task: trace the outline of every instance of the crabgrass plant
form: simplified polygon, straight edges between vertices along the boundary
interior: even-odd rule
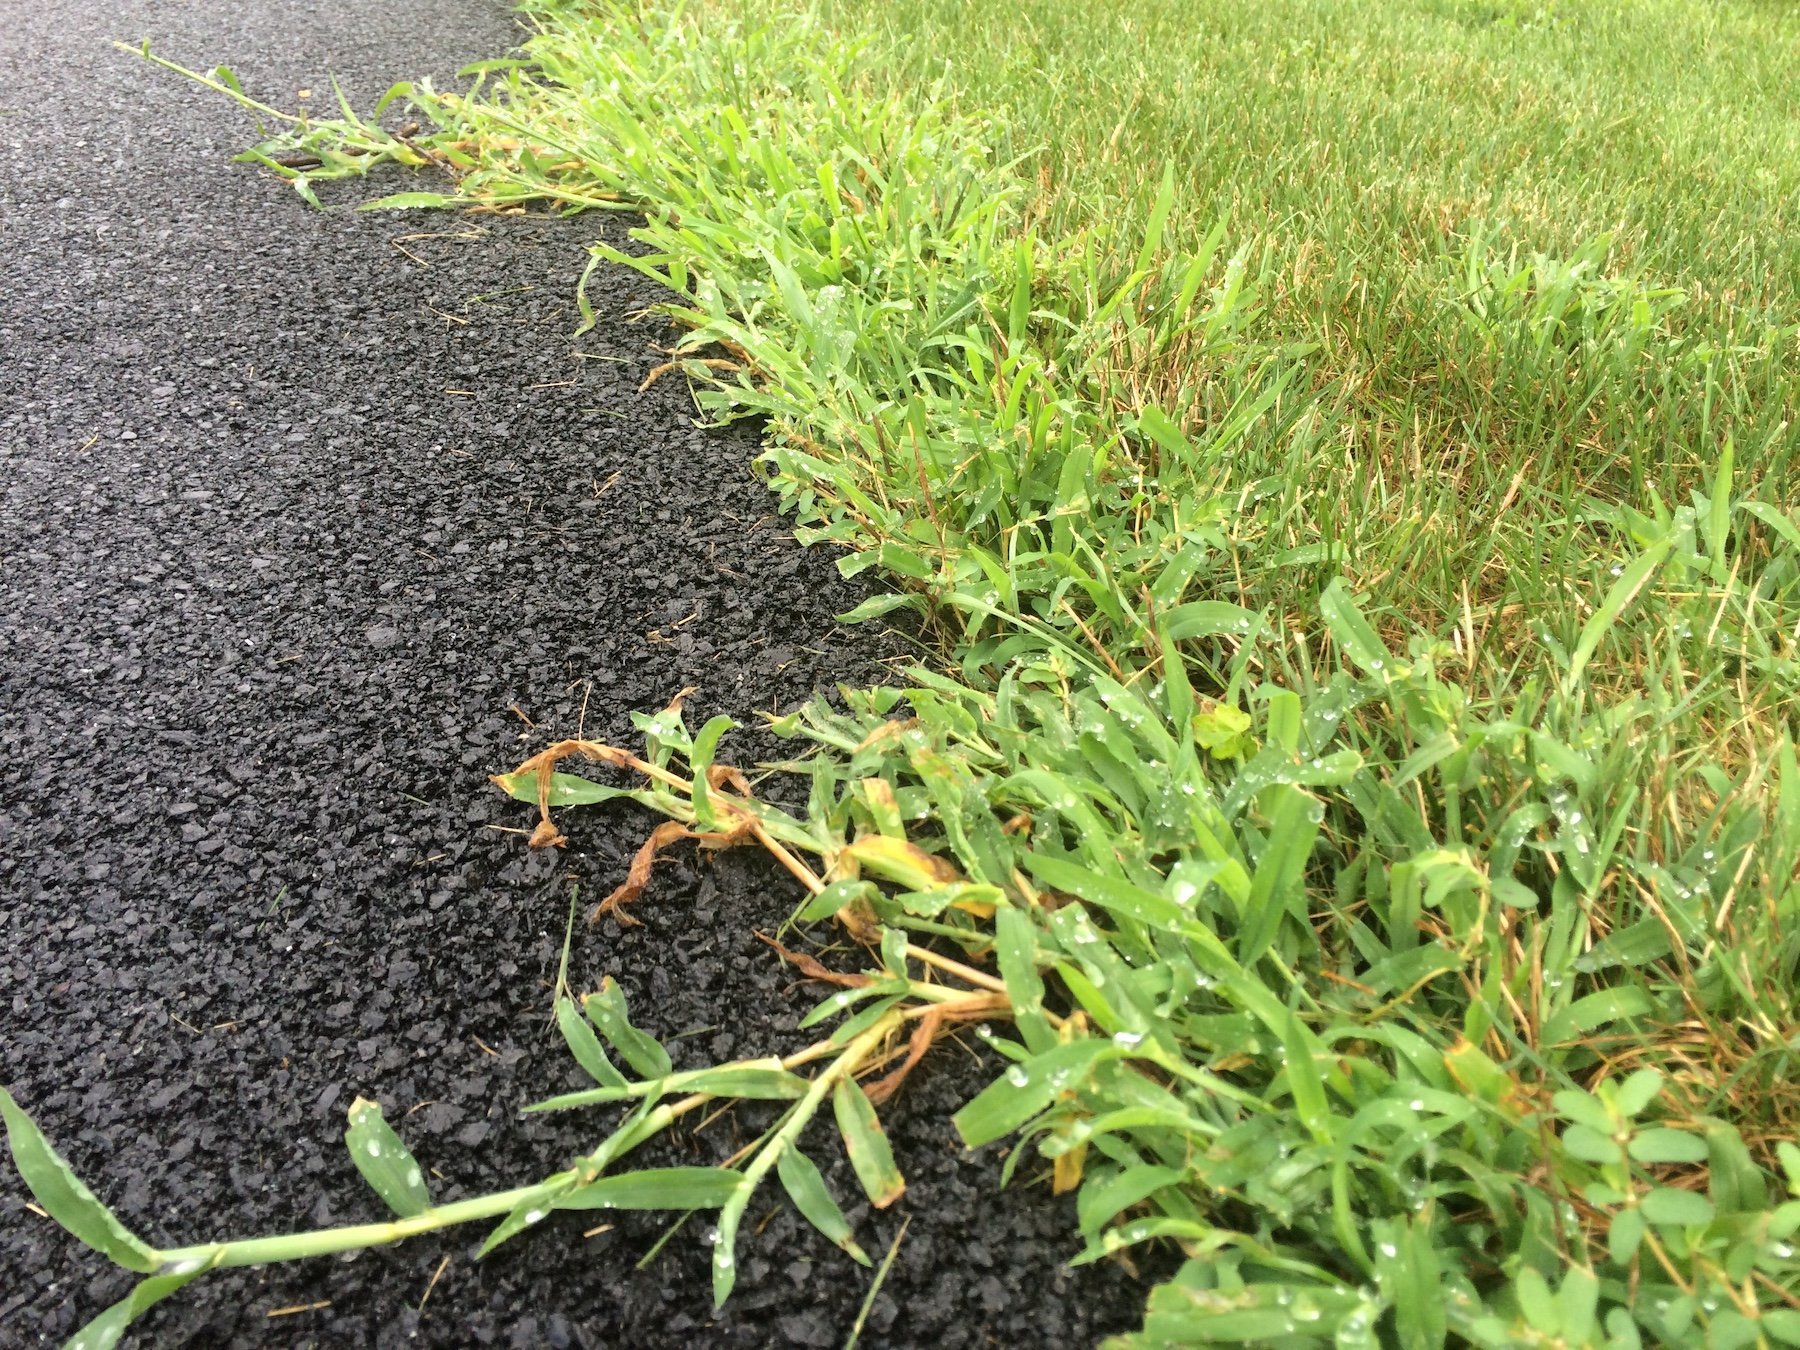
[[[627,796],[667,816],[609,907],[635,899],[657,849],[679,838],[766,847],[802,886],[796,924],[839,923],[872,954],[861,972],[785,954],[835,989],[812,1015],[836,1028],[798,1056],[677,1072],[610,984],[555,1016],[595,1088],[540,1105],[626,1109],[592,1154],[521,1190],[437,1205],[376,1108],[351,1107],[350,1154],[397,1217],[348,1229],[154,1250],[113,1220],[6,1098],[14,1156],[48,1213],[145,1281],[75,1342],[108,1345],[136,1312],[211,1268],[338,1251],[475,1219],[498,1220],[487,1248],[564,1207],[715,1209],[714,1293],[732,1289],[737,1217],[770,1171],[827,1237],[866,1260],[798,1138],[828,1101],[860,1183],[878,1205],[901,1189],[875,1109],[938,1035],[976,1022],[1005,1067],[954,1119],[969,1146],[1011,1140],[1003,1177],[1036,1170],[1078,1200],[1077,1262],[1170,1244],[1186,1257],[1119,1345],[1800,1345],[1800,1161],[1790,1080],[1800,897],[1800,770],[1793,747],[1800,529],[1790,514],[1793,333],[1760,271],[1761,308],[1660,283],[1608,238],[1534,243],[1483,223],[1407,244],[1404,285],[1367,250],[1318,269],[1271,231],[1231,251],[1173,168],[1084,197],[1055,175],[1084,151],[1103,184],[1130,115],[1105,134],[1078,79],[1026,94],[1011,45],[1006,86],[967,55],[932,85],[893,34],[855,43],[810,10],[599,2],[531,7],[539,35],[462,94],[396,86],[426,130],[287,116],[249,98],[225,71],[200,76],[268,124],[250,158],[310,186],[388,162],[440,165],[455,181],[372,204],[633,210],[640,254],[595,245],[593,258],[655,279],[686,334],[676,357],[710,414],[765,418],[764,472],[805,538],[890,584],[849,618],[909,610],[942,653],[900,687],[849,691],[775,720],[811,790],[804,810],[777,809],[717,759],[725,719],[690,731],[678,706],[638,718],[644,751],[562,742],[496,782],[541,812],[534,845],[560,843],[553,811]],[[621,1170],[629,1151],[706,1103],[764,1097],[786,1104],[759,1141],[713,1168]],[[1418,118],[1368,62],[1295,47],[1296,87]],[[1300,245],[1358,208],[1330,155],[1283,169]],[[1518,53],[1444,0],[1456,69]],[[982,7],[908,6],[920,31],[950,33]],[[1040,156],[1024,141],[1055,128],[1055,89],[1069,89],[1068,137]],[[1357,260],[1403,304],[1392,319],[1351,283]],[[1089,30],[1099,64],[1124,59],[1111,15]],[[1432,85],[1449,118],[1488,84]],[[559,771],[569,756],[610,766],[597,780]],[[1459,521],[1457,482],[1492,512]],[[1170,5],[1132,0],[1149,33]]]

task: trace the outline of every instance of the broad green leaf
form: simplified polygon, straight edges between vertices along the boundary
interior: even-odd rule
[[[1106,1179],[1092,1179],[1082,1186],[1077,1198],[1078,1221],[1082,1232],[1092,1237],[1119,1214],[1161,1190],[1181,1184],[1186,1174],[1178,1168],[1154,1165],[1137,1165]]]
[[[1796,553],[1800,555],[1800,525],[1796,525],[1793,519],[1785,515],[1774,507],[1759,501],[1747,501],[1738,503],[1739,510],[1751,515],[1776,532]]]
[[[932,563],[913,551],[893,542],[887,542],[880,545],[878,556],[880,565],[886,569],[916,581],[931,581],[938,573]]]
[[[1638,967],[1663,958],[1671,952],[1667,926],[1658,920],[1651,917],[1610,932],[1576,960],[1574,964],[1578,971],[1592,973],[1620,966]]]
[[[1227,760],[1241,757],[1254,749],[1254,740],[1249,734],[1252,724],[1252,717],[1232,705],[1223,703],[1212,703],[1188,719],[1190,732],[1196,744],[1208,751],[1213,759]]]
[[[1608,1228],[1608,1251],[1613,1261],[1620,1266],[1627,1266],[1636,1254],[1647,1230],[1645,1221],[1640,1211],[1634,1207],[1620,1210],[1613,1215]]]
[[[1626,1148],[1635,1161],[1645,1164],[1693,1163],[1706,1160],[1707,1154],[1707,1143],[1698,1136],[1681,1130],[1666,1128],[1650,1128],[1634,1135]]]
[[[887,996],[867,1005],[855,1014],[847,1018],[836,1027],[829,1038],[829,1043],[835,1047],[844,1046],[879,1021],[902,1001],[903,995],[896,994]]]
[[[873,883],[862,880],[846,880],[828,884],[805,904],[796,916],[798,923],[811,923],[833,917],[845,907],[858,901],[867,901],[879,898],[881,893]]]
[[[923,892],[961,880],[954,866],[944,858],[926,851],[902,839],[895,839],[882,835],[866,835],[844,848],[842,856],[852,860],[864,871],[913,891]]]
[[[880,942],[880,956],[883,967],[896,983],[904,983],[908,978],[906,950],[910,943],[904,929],[889,928],[882,932]]]
[[[1553,1095],[1552,1102],[1558,1113],[1563,1119],[1579,1124],[1609,1138],[1616,1128],[1615,1118],[1598,1099],[1578,1089],[1563,1089]]]
[[[1760,1319],[1764,1330],[1771,1338],[1784,1345],[1800,1346],[1800,1312],[1789,1308],[1777,1308],[1764,1311]]]
[[[0,1087],[0,1115],[3,1115],[12,1156],[22,1179],[50,1217],[76,1238],[126,1269],[148,1274],[158,1267],[153,1249],[135,1235],[81,1182],[7,1090]]]
[[[1061,1093],[1078,1087],[1097,1064],[1122,1056],[1111,1041],[1088,1037],[1060,1045],[1023,1063],[1012,1065],[954,1116],[954,1123],[966,1145],[973,1148],[1009,1135],[1046,1110]]]
[[[853,1079],[846,1077],[838,1080],[833,1089],[834,1112],[851,1164],[871,1203],[877,1208],[885,1208],[899,1198],[905,1188],[905,1182],[895,1164],[889,1143],[874,1108],[861,1088]]]
[[[643,1094],[641,1087],[635,1088],[628,1082],[615,1085],[600,1087],[562,1094],[523,1106],[521,1110],[526,1113],[534,1113],[575,1109],[601,1104],[628,1101],[641,1098]]]
[[[735,1243],[741,1220],[754,1187],[746,1184],[737,1186],[720,1207],[716,1227],[707,1237],[711,1247],[711,1268],[714,1309],[722,1306],[732,1291],[736,1278]]]
[[[1562,1135],[1563,1145],[1570,1155],[1581,1160],[1603,1165],[1615,1164],[1623,1160],[1624,1154],[1616,1140],[1605,1134],[1580,1123],[1568,1127]]]
[[[1558,1330],[1560,1321],[1553,1295],[1545,1278],[1536,1268],[1527,1266],[1519,1272],[1514,1283],[1514,1291],[1520,1310],[1531,1327],[1541,1333],[1552,1335]]]
[[[1709,499],[1709,507],[1704,526],[1704,534],[1712,563],[1714,578],[1723,582],[1729,572],[1727,549],[1731,511],[1731,484],[1735,455],[1735,444],[1728,438],[1720,456]]]
[[[385,1119],[379,1103],[358,1096],[348,1110],[348,1126],[344,1140],[354,1165],[371,1187],[396,1214],[403,1218],[413,1217],[431,1208],[431,1203],[421,1169],[407,1148]]]
[[[788,1195],[799,1211],[817,1230],[863,1266],[872,1265],[869,1257],[853,1238],[849,1224],[816,1165],[796,1147],[789,1143],[782,1151],[777,1162],[778,1175]]]
[[[1687,1226],[1710,1223],[1715,1214],[1714,1207],[1707,1198],[1696,1193],[1667,1187],[1652,1189],[1643,1198],[1639,1207],[1651,1223]]]
[[[566,1210],[612,1209],[623,1210],[684,1210],[717,1208],[725,1204],[745,1181],[741,1173],[727,1168],[679,1166],[644,1170],[603,1177],[586,1185],[575,1187],[556,1199],[554,1208]]]
[[[672,1067],[669,1055],[660,1043],[630,1023],[624,989],[609,975],[603,981],[599,992],[585,996],[582,1001],[584,1009],[601,1033],[632,1069],[645,1079],[658,1079],[668,1076]]]
[[[1321,616],[1341,649],[1359,666],[1372,675],[1384,680],[1391,676],[1394,666],[1392,655],[1363,615],[1342,579],[1333,580],[1320,595],[1318,603]]]
[[[1592,1271],[1576,1264],[1566,1271],[1556,1297],[1560,1327],[1567,1344],[1574,1346],[1593,1345],[1593,1334],[1597,1328],[1596,1313],[1599,1295],[1599,1283]]]
[[[839,1015],[869,998],[888,997],[904,992],[905,986],[890,980],[880,980],[853,988],[843,989],[826,997],[805,1015],[799,1024],[802,1030]]]
[[[1153,404],[1148,404],[1139,412],[1137,422],[1139,431],[1165,451],[1178,463],[1190,463],[1194,457],[1193,445],[1167,414]]]
[[[1176,192],[1175,162],[1171,159],[1165,163],[1164,172],[1146,224],[1143,240],[1132,273],[1147,273],[1162,241],[1163,232],[1174,203]]]
[[[1033,853],[1023,859],[1025,868],[1042,884],[1072,894],[1121,916],[1156,927],[1177,928],[1185,916],[1183,911],[1170,900],[1121,879],[1101,875],[1060,858]]]

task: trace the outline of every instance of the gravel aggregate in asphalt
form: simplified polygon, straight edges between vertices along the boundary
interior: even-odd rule
[[[327,97],[332,72],[364,107],[392,78],[452,73],[511,45],[514,19],[497,3],[203,5],[176,0],[0,0],[0,1076],[125,1221],[164,1245],[381,1217],[341,1149],[344,1110],[358,1093],[380,1099],[447,1199],[531,1181],[595,1140],[609,1115],[520,1118],[517,1106],[579,1082],[545,1020],[571,884],[604,895],[652,822],[631,810],[567,815],[568,851],[531,855],[514,829],[531,821],[484,781],[553,737],[581,733],[631,743],[628,717],[693,684],[695,715],[787,707],[839,680],[873,680],[899,642],[832,621],[859,598],[822,552],[801,552],[750,472],[751,430],[701,431],[679,379],[636,391],[666,334],[628,317],[656,297],[623,270],[596,278],[598,329],[571,340],[583,242],[621,222],[311,212],[284,186],[226,162],[249,130],[231,107],[109,46],[141,37],[196,68],[224,60],[277,105]],[[354,1256],[211,1276],[153,1312],[133,1334],[141,1346],[840,1346],[870,1281],[770,1195],[747,1224],[738,1294],[714,1315],[702,1240],[690,1227],[638,1272],[663,1223],[629,1215],[589,1237],[570,1215],[476,1263],[472,1231]],[[1037,1187],[998,1188],[999,1153],[965,1154],[947,1118],[993,1071],[952,1047],[922,1068],[885,1116],[911,1190],[890,1212],[845,1203],[864,1245],[878,1253],[913,1220],[863,1340],[866,1346],[1079,1346],[1136,1323],[1142,1292],[1116,1265],[1071,1270],[1073,1208]],[[817,990],[796,985],[753,937],[792,909],[793,886],[755,856],[675,854],[639,905],[643,928],[580,930],[570,978],[586,989],[613,973],[683,1066],[792,1046]],[[130,1279],[29,1211],[18,1179],[0,1167],[0,1346],[52,1345],[127,1289]],[[645,1159],[712,1161],[755,1123],[732,1116]],[[856,1184],[840,1162],[827,1175],[847,1203]]]

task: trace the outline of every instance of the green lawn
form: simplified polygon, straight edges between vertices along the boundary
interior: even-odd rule
[[[1283,497],[1263,511],[1281,543],[1331,539],[1371,601],[1445,633],[1464,620],[1532,663],[1531,630],[1545,624],[1568,646],[1611,559],[1611,521],[1589,499],[1644,507],[1652,488],[1668,503],[1710,486],[1726,441],[1736,438],[1735,490],[1793,500],[1800,343],[1800,12],[1787,5],[1644,0],[1628,3],[1506,3],[1502,0],[1271,0],[1261,3],[896,0],[886,5],[834,5],[834,25],[878,42],[880,75],[900,85],[944,77],[960,106],[996,116],[998,153],[1023,157],[1037,188],[1029,210],[1048,234],[1132,249],[1165,165],[1177,172],[1170,235],[1192,244],[1220,220],[1266,283],[1266,337],[1317,344],[1308,372],[1322,399],[1319,420],[1238,462],[1236,476],[1280,479]],[[1293,576],[1279,567],[1253,588],[1256,603],[1289,603]]]

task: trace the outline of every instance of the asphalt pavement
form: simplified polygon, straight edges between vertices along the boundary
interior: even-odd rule
[[[125,1220],[162,1245],[377,1219],[382,1211],[343,1156],[343,1111],[358,1093],[381,1100],[447,1199],[535,1180],[599,1138],[607,1116],[519,1117],[519,1105],[580,1081],[545,1018],[572,886],[604,895],[652,822],[630,810],[567,816],[568,851],[530,854],[517,830],[531,818],[485,782],[554,736],[631,739],[628,717],[692,684],[695,715],[788,707],[840,680],[872,681],[901,644],[833,621],[860,597],[822,553],[800,551],[750,471],[755,429],[703,430],[679,378],[637,389],[667,333],[631,317],[656,297],[622,269],[596,278],[598,327],[576,340],[573,288],[595,234],[623,243],[626,222],[313,211],[273,177],[228,162],[253,131],[235,107],[110,45],[140,38],[195,69],[222,62],[275,105],[324,102],[331,73],[363,107],[391,82],[502,54],[519,32],[505,6],[457,0],[408,5],[0,0],[0,1077]],[[704,1243],[686,1231],[639,1271],[665,1225],[654,1217],[555,1222],[476,1264],[472,1232],[354,1256],[208,1277],[140,1322],[137,1344],[162,1346],[841,1345],[870,1280],[772,1198],[743,1246],[738,1295],[711,1311]],[[873,1215],[841,1162],[827,1172],[867,1247],[884,1251],[905,1216],[913,1220],[864,1336],[867,1346],[1081,1345],[1136,1323],[1142,1292],[1119,1267],[1063,1268],[1075,1248],[1072,1207],[1035,1188],[998,1189],[998,1153],[965,1154],[947,1118],[994,1070],[954,1050],[922,1068],[886,1116],[911,1191],[900,1207]],[[640,1017],[689,1066],[793,1045],[812,999],[753,937],[792,909],[792,886],[752,855],[662,864],[633,929],[582,930],[570,974],[582,988],[616,975]],[[0,1176],[0,1346],[52,1345],[125,1291],[130,1280],[31,1211],[22,1185]],[[745,1125],[729,1120],[647,1159],[707,1161]]]

